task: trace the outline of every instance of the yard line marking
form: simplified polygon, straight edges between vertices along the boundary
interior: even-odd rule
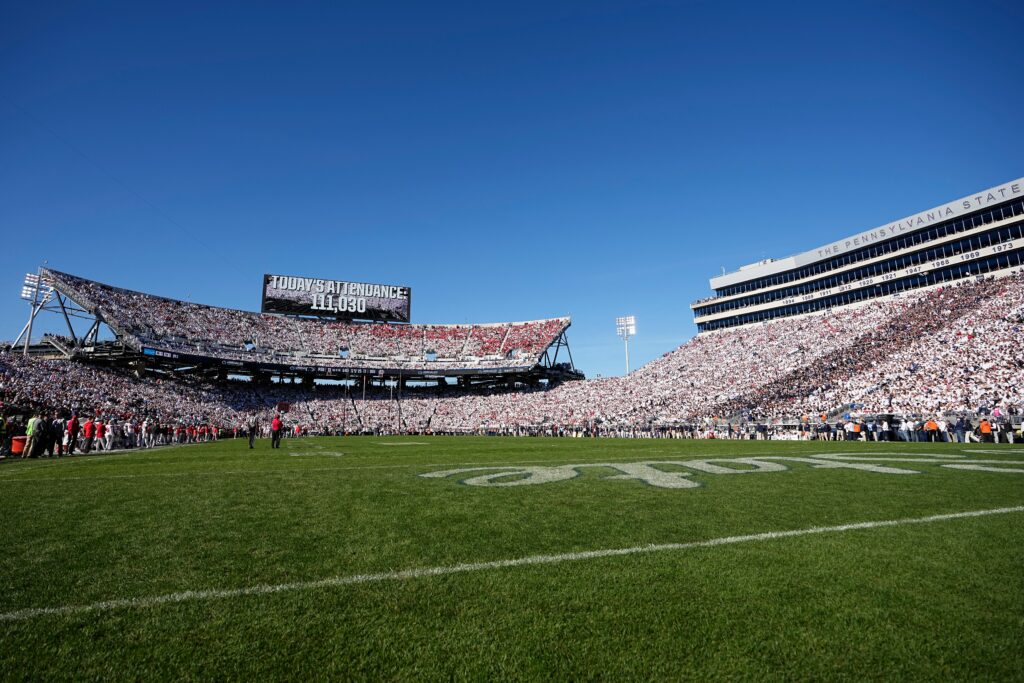
[[[808,457],[816,457],[837,456],[850,457],[862,459],[871,459],[877,456],[884,456],[889,455],[919,457],[924,456],[936,458],[961,459],[968,456],[954,453],[923,453],[910,450],[904,450],[902,451],[872,451],[840,452],[814,455]],[[981,452],[990,452],[988,451],[978,451]]]
[[[351,585],[405,580],[533,565],[539,565],[670,551],[680,551],[819,534],[920,524],[1004,514],[1024,512],[1024,506],[941,514],[916,518],[908,518],[768,532],[681,543],[653,544],[623,548],[573,552],[548,555],[536,555],[510,559],[342,576],[310,581],[279,584],[266,584],[240,588],[196,590],[146,597],[116,599],[81,605],[21,609],[0,614],[0,622],[24,621],[47,616],[67,616],[92,612],[101,612],[132,608],[143,608],[179,603],[331,588]]]
[[[1000,467],[992,467],[991,464],[1008,465],[1024,465],[1024,462],[983,461],[977,461],[976,463],[968,464],[950,464],[943,466],[949,469],[989,472],[1013,472],[1024,473],[1024,468]]]
[[[1020,453],[1024,452],[1024,449],[1018,448],[991,448],[987,449],[961,449],[966,453],[983,453],[987,454],[1010,453]]]
[[[12,462],[11,464],[5,465],[5,468],[16,468],[9,472],[0,472],[0,479],[13,477],[28,472],[33,472],[41,469],[46,470],[59,466],[68,466],[108,460],[116,458],[123,457],[123,454],[112,454],[105,456],[80,455],[72,456],[63,456],[59,459],[45,462],[33,461],[31,460],[22,464],[16,465]]]
[[[105,461],[115,459],[125,459],[133,455],[151,455],[196,444],[168,444],[156,448],[138,449],[118,449],[111,451],[106,451],[104,455],[87,454],[79,452],[73,455],[65,455],[58,458],[48,458],[44,461],[32,460],[19,465],[14,465],[15,459],[11,458],[11,462],[3,467],[17,468],[8,473],[0,471],[0,480],[5,476],[14,476],[21,473],[60,466],[68,466]],[[217,457],[205,453],[204,457]],[[132,464],[137,464],[139,460],[132,460]]]
[[[141,473],[137,474],[57,477],[41,477],[12,479],[8,482],[0,479],[0,483],[18,483],[34,481],[40,481],[53,483],[67,481],[77,481],[84,480],[88,481],[172,477],[195,477],[199,478],[226,475],[280,474],[358,470],[365,469],[406,468],[412,465],[391,465],[389,466],[304,468],[298,466],[243,470],[201,471],[154,473]],[[447,466],[446,465],[423,465],[429,467]],[[318,456],[322,454],[309,454]],[[293,453],[290,457],[296,457]]]

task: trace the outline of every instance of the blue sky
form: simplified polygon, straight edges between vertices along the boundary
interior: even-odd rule
[[[634,367],[676,347],[695,333],[688,303],[709,293],[708,277],[765,257],[789,255],[1024,175],[1020,125],[1024,118],[1022,5],[1012,2],[747,4],[590,1],[578,3],[3,3],[0,7],[0,218],[5,266],[0,274],[0,338],[14,338],[28,313],[18,296],[21,278],[45,259],[55,268],[129,288],[216,305],[258,310],[262,272],[405,284],[413,288],[413,322],[485,322],[571,315],[574,360],[590,376],[623,372],[623,351],[613,329],[616,315],[636,314],[639,334],[630,346]]]

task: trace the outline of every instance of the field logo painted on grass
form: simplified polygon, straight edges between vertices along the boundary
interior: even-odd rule
[[[972,461],[968,463],[949,463],[949,456],[927,457],[861,457],[851,454],[824,454],[810,457],[784,456],[767,456],[755,458],[725,458],[694,460],[666,460],[625,463],[585,463],[550,466],[483,466],[439,471],[420,474],[424,478],[460,477],[459,482],[468,486],[503,487],[544,484],[577,478],[587,468],[611,469],[619,473],[601,477],[602,480],[635,480],[654,487],[672,489],[689,489],[701,487],[701,483],[691,478],[697,473],[719,475],[785,472],[790,468],[778,461],[808,464],[813,469],[851,469],[882,474],[905,475],[920,474],[918,470],[879,464],[877,460],[934,464],[944,468],[963,471],[979,471],[1001,473],[1024,473],[1024,461]],[[876,462],[851,462],[851,460],[871,460]]]

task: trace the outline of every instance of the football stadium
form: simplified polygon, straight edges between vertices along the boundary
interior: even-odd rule
[[[714,296],[692,304],[698,335],[622,377],[588,379],[572,362],[570,317],[480,324],[413,324],[410,286],[264,274],[260,311],[224,308],[135,291],[42,266],[26,276],[22,293],[30,312],[20,335],[0,353],[5,431],[0,486],[11,521],[5,530],[2,671],[42,677],[123,678],[927,678],[1016,679],[1023,668],[1024,454],[1020,412],[1024,403],[1024,179],[1018,179],[788,258],[768,259],[710,279]],[[46,316],[65,325],[63,333],[32,334]]]
[[[1024,4],[994,0],[929,3],[786,3],[617,0],[542,2],[85,2],[0,2],[0,683],[31,681],[1024,681],[1024,187],[1021,130]]]

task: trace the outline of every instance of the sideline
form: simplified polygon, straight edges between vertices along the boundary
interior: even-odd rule
[[[108,451],[95,451],[88,453],[78,452],[72,455],[20,459],[9,456],[0,461],[7,463],[0,468],[0,479],[7,477],[12,477],[25,472],[31,472],[42,469],[49,469],[53,467],[98,462],[120,458],[125,458],[132,455],[150,455],[200,444],[166,444],[151,448],[116,449]],[[11,472],[3,472],[7,468],[12,468]]]
[[[0,614],[0,622],[24,621],[47,616],[68,616],[93,612],[103,612],[133,608],[146,608],[169,604],[313,590],[360,584],[405,580],[532,565],[543,565],[574,561],[671,551],[678,551],[821,534],[930,523],[995,515],[1024,512],[1024,506],[1010,507],[934,515],[925,517],[854,523],[840,525],[768,532],[681,543],[653,544],[624,548],[529,556],[512,559],[420,568],[386,572],[333,577],[319,580],[228,589],[194,590],[148,597],[114,599],[90,604],[21,609]]]

